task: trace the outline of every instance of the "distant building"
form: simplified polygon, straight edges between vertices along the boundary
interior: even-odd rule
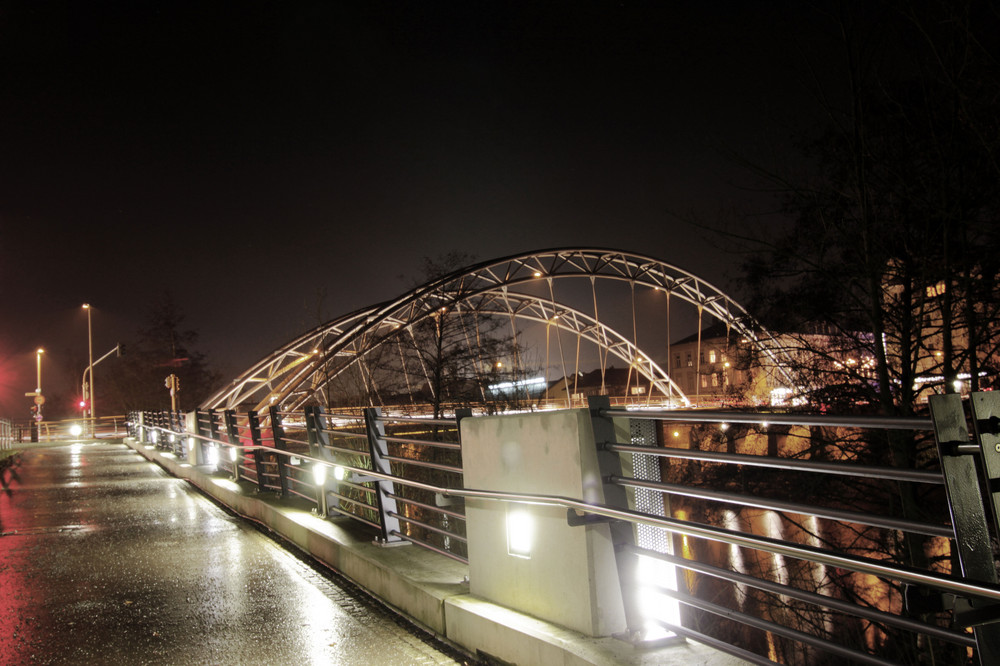
[[[670,347],[670,357],[665,369],[686,396],[694,402],[717,401],[737,397],[746,383],[747,377],[745,360],[747,343],[738,332],[722,322],[718,322],[702,330],[700,336],[696,333],[672,343]]]

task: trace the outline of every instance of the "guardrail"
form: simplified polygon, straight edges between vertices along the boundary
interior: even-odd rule
[[[12,420],[5,418],[0,418],[0,450],[7,450],[11,449],[13,444],[16,440],[16,430]]]
[[[126,417],[121,414],[102,417],[71,419],[52,421],[16,421],[8,419],[0,419],[0,448],[4,448],[6,441],[8,449],[18,444],[30,442],[47,443],[57,443],[65,440],[83,438],[120,438],[126,435]]]
[[[467,563],[464,499],[563,506],[571,525],[607,520],[634,526],[632,539],[618,544],[619,556],[660,562],[681,572],[675,581],[666,571],[622,581],[625,604],[643,608],[641,624],[630,620],[633,637],[650,637],[652,624],[756,663],[800,663],[832,658],[860,663],[914,663],[922,658],[998,663],[1000,594],[990,537],[999,533],[1000,495],[1000,395],[982,393],[971,396],[972,438],[959,396],[937,396],[931,401],[932,418],[887,419],[822,415],[630,410],[595,401],[590,408],[599,455],[612,455],[618,468],[602,468],[606,502],[600,506],[569,497],[484,491],[463,487],[459,421],[470,413],[439,420],[384,414],[378,409],[330,414],[315,406],[298,413],[197,412],[187,416],[145,412],[128,415],[131,435],[265,491],[312,502],[318,514],[345,516],[373,527],[378,543],[408,542]],[[608,436],[616,427],[629,437]]]

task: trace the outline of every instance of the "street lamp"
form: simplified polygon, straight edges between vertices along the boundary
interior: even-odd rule
[[[44,352],[44,348],[38,348],[36,352],[36,363],[37,375],[36,392],[39,396],[42,394],[41,383],[41,356]]]
[[[87,311],[88,327],[88,354],[89,364],[88,368],[89,372],[88,385],[89,402],[87,406],[87,414],[89,418],[91,426],[91,437],[95,436],[94,411],[95,395],[94,386],[92,341],[91,310],[90,304],[86,303],[81,306]]]

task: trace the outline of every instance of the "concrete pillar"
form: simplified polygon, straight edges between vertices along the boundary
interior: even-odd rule
[[[466,503],[470,588],[471,593],[510,608],[591,636],[606,636],[626,630],[620,584],[608,524],[569,527],[566,508],[469,498]],[[586,408],[551,412],[471,418],[461,420],[465,487],[472,489],[569,497],[593,503],[604,503],[590,414]]]

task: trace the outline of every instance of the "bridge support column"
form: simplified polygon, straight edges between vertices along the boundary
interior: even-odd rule
[[[627,627],[610,526],[606,523],[570,526],[565,508],[467,497],[466,504],[470,589],[472,594],[591,636],[606,636],[624,631]],[[495,492],[562,496],[602,505],[605,499],[589,410],[577,409],[540,413],[469,418],[461,420],[465,487]]]

